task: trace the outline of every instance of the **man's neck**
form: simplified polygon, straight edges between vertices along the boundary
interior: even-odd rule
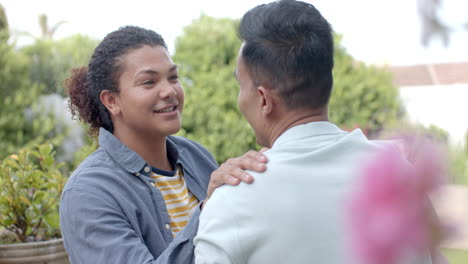
[[[166,136],[154,135],[140,133],[136,133],[127,129],[123,128],[114,129],[114,135],[125,145],[129,148],[134,151],[153,167],[163,170],[172,171],[173,169],[171,164],[168,158],[166,144]]]
[[[278,119],[271,122],[272,128],[268,136],[268,147],[272,148],[271,147],[277,139],[279,137],[286,131],[291,128],[296,126],[312,122],[328,121],[328,112],[326,107],[322,109],[318,109],[314,111],[309,110],[307,111],[304,110],[288,111],[280,116]]]

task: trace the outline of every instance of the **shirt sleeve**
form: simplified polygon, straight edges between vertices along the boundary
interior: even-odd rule
[[[236,220],[240,216],[228,199],[229,195],[224,192],[227,185],[216,190],[204,207],[200,217],[200,222],[197,235],[194,240],[195,248],[195,264],[215,264],[245,263],[240,259],[245,255],[239,243],[239,228]]]
[[[125,264],[130,263],[146,264],[151,263],[157,264],[168,263],[192,263],[194,246],[192,241],[197,229],[200,210],[196,210],[188,224],[169,245],[161,245],[165,250],[155,259],[142,240],[137,234],[117,204],[107,200],[103,196],[80,190],[72,189],[66,191],[63,195],[60,207],[61,226],[64,244],[72,264],[99,263]]]

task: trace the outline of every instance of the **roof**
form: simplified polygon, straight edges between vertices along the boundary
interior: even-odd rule
[[[391,66],[386,68],[394,75],[394,84],[399,87],[404,86],[438,85],[444,85],[464,83],[468,83],[468,62],[462,62],[458,63],[430,64],[407,66]]]

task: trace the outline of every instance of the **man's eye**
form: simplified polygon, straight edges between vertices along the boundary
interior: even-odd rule
[[[170,80],[176,80],[180,77],[177,75],[172,75],[174,76],[170,76]]]
[[[150,85],[154,84],[154,81],[150,80],[146,80],[148,81],[145,81],[141,84],[144,85]]]

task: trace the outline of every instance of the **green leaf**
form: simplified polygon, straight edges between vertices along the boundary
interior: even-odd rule
[[[32,205],[30,200],[23,196],[20,196],[19,199],[25,203],[30,206]]]
[[[13,221],[10,219],[5,219],[2,221],[2,225],[5,226],[9,226],[13,224]]]
[[[49,156],[53,149],[53,146],[50,144],[44,144],[39,146],[39,154],[42,156]]]
[[[47,197],[48,194],[44,191],[43,191],[40,190],[35,192],[33,200],[35,204],[36,203],[43,201],[45,197]]]
[[[49,214],[44,218],[46,222],[50,227],[55,228],[59,228],[60,226],[60,221],[58,212],[53,212]]]
[[[42,161],[43,167],[48,169],[49,168],[53,166],[54,162],[54,160],[52,156],[44,156]]]

